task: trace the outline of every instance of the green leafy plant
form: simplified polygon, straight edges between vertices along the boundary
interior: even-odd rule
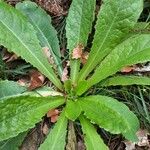
[[[150,61],[150,35],[141,33],[129,34],[134,28],[143,8],[143,0],[104,0],[96,19],[95,17],[95,12],[96,0],[73,0],[68,14],[66,26],[67,46],[70,56],[70,77],[62,83],[60,79],[63,75],[63,70],[61,60],[60,49],[56,31],[51,24],[51,18],[39,7],[34,3],[29,1],[25,1],[16,5],[16,9],[3,2],[0,2],[0,44],[8,48],[9,51],[15,53],[20,56],[35,67],[49,79],[56,87],[55,91],[44,91],[49,95],[53,95],[57,90],[57,96],[50,96],[45,97],[40,94],[32,92],[24,92],[24,89],[15,93],[9,93],[8,82],[17,88],[19,86],[9,81],[0,81],[0,88],[7,91],[7,93],[0,92],[0,115],[0,142],[16,136],[20,133],[26,131],[31,128],[51,109],[61,106],[63,109],[58,121],[47,137],[44,143],[40,146],[39,150],[49,150],[64,149],[66,144],[67,128],[68,120],[76,121],[80,121],[84,137],[85,146],[89,150],[105,150],[109,148],[104,143],[93,124],[96,124],[100,127],[114,134],[121,134],[127,139],[133,141],[137,141],[136,133],[139,128],[139,123],[137,117],[129,110],[127,106],[113,98],[101,95],[85,95],[86,91],[94,85],[98,83],[102,86],[131,85],[135,84],[150,85],[150,80],[148,77],[126,76],[116,76],[115,74],[125,66]],[[82,52],[87,45],[88,38],[92,28],[92,22],[97,19],[95,27],[95,33],[90,52],[86,64],[82,66],[81,62]],[[44,48],[48,49],[53,62],[49,62],[47,57],[44,52]]]

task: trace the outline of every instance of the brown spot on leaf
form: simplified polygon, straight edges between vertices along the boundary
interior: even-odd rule
[[[78,59],[82,57],[82,51],[84,48],[82,44],[78,44],[80,45],[77,45],[77,47],[73,49],[72,55],[72,59]]]

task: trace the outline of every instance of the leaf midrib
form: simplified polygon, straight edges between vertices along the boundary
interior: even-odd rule
[[[14,115],[17,116],[22,116],[22,114],[32,114],[29,112],[35,112],[33,111],[37,112],[37,110],[39,110],[40,108],[40,111],[43,106],[44,108],[49,104],[51,104],[52,105],[50,108],[50,109],[54,107],[56,104],[56,101],[58,104],[58,101],[62,101],[63,99],[62,100],[60,99],[58,100],[53,100],[53,102],[51,100],[51,103],[48,103],[48,102],[38,107],[37,107],[33,110],[34,109],[29,109],[26,111],[19,112]],[[11,120],[9,119],[14,118],[14,116],[10,116],[12,117],[2,119],[0,122],[6,121],[7,120]],[[61,102],[58,106],[62,104],[64,103]],[[31,103],[30,105],[32,105]],[[45,111],[45,113],[46,113],[46,112]],[[53,105],[52,104],[53,103]],[[56,106],[56,107],[57,107],[57,106]]]
[[[57,60],[57,56],[55,56],[55,53],[54,53],[52,48],[50,44],[49,43],[48,39],[47,39],[42,31],[34,21],[32,18],[32,16],[31,18],[29,13],[29,16],[32,22],[36,27],[39,31],[47,44],[50,49],[51,52],[56,62],[56,63],[58,66],[61,72],[62,72],[62,71],[61,67],[59,67],[60,65],[59,66],[60,62]]]
[[[53,81],[58,80],[53,77],[53,76],[52,77],[49,71],[43,64],[43,63],[41,63],[41,61],[36,57],[36,55],[35,55],[30,51],[30,48],[27,47],[20,38],[18,38],[19,36],[16,35],[15,32],[13,32],[13,30],[12,30],[7,26],[6,23],[2,22],[2,19],[0,21],[16,38],[17,40],[20,41],[24,48],[25,47],[25,49],[27,49],[29,53],[30,52],[30,53],[33,56],[33,58],[35,58],[36,60],[41,66],[48,73],[49,76],[51,81],[52,80],[52,83]],[[52,68],[51,68],[52,69]],[[51,71],[52,71],[52,70]]]
[[[104,37],[103,41],[101,45],[96,52],[96,54],[91,58],[93,59],[87,62],[89,62],[87,67],[84,69],[84,73],[82,73],[80,79],[79,78],[80,81],[83,80],[83,79],[86,75],[86,73],[92,65],[94,60],[96,59],[97,55],[103,46],[112,28],[116,18],[117,18],[118,13],[120,9],[119,7],[118,7],[115,17],[114,17],[112,22],[108,30],[107,31],[105,38]],[[91,53],[92,55],[92,50]]]
[[[59,127],[57,131],[58,131],[57,134],[54,134],[56,135],[54,140],[53,138],[53,145],[50,146],[52,146],[51,149],[51,150],[55,150],[55,145],[57,144],[57,140],[59,136],[59,132],[60,132],[63,124],[66,118],[64,117],[66,116],[62,116],[65,118],[62,119],[63,118],[58,118],[61,119],[61,125]],[[63,115],[64,115],[64,114],[63,113]],[[50,134],[51,134],[51,133],[50,132]]]
[[[121,117],[124,121],[126,123],[126,127],[127,127],[130,132],[131,130],[131,129],[128,125],[128,124],[127,120],[126,120]],[[95,111],[93,111],[92,107],[89,106],[91,105],[86,105],[86,107],[88,107],[91,111],[95,113]],[[121,116],[119,112],[118,114],[117,110],[115,113],[119,115],[117,116]],[[110,107],[106,107],[108,106],[104,104],[105,107],[109,109],[110,109]],[[97,113],[96,111],[97,115],[99,115],[98,111]],[[87,101],[91,102],[90,101],[90,100],[85,100]],[[101,104],[97,101],[100,106]],[[106,129],[109,131],[112,131],[110,130]],[[85,103],[83,102],[84,100],[83,100],[82,103]],[[86,111],[85,114],[87,115]],[[121,132],[123,132],[122,130]],[[92,100],[92,102],[93,102],[93,101]],[[114,112],[114,111],[113,110],[113,112]],[[116,131],[115,130],[115,132],[116,132]],[[117,130],[117,132],[118,132],[118,131]]]

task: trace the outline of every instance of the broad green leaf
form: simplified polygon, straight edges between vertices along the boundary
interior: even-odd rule
[[[78,105],[78,101],[76,101],[68,100],[66,105],[65,114],[67,118],[73,121],[75,121],[81,113],[81,109],[79,103]]]
[[[126,75],[122,76],[121,75],[119,76],[111,77],[105,80],[100,83],[100,86],[115,86],[120,85],[124,86],[128,85],[126,86],[131,85],[150,85],[150,77],[134,76],[124,76]]]
[[[93,75],[88,81],[88,85],[89,87],[97,83],[111,75],[115,74],[116,72],[120,70],[124,67],[130,65],[139,63],[146,62],[150,60],[150,35],[146,34],[141,34],[143,35],[137,35],[130,38],[126,40],[115,48],[102,62],[98,68],[95,71]]]
[[[64,99],[60,97],[39,97],[21,96],[23,97],[8,98],[10,99],[1,100],[0,103],[0,115],[1,113],[0,120],[0,130],[1,132],[0,137],[0,141],[16,136],[21,132],[23,132],[30,128],[34,127],[35,123],[39,122],[41,119],[45,114],[49,110],[59,106],[60,105],[64,103]]]
[[[139,128],[139,124],[138,120],[134,114],[129,110],[127,106],[120,102],[110,97],[97,95],[98,96],[90,96],[82,98],[79,99],[79,102],[82,109],[85,113],[86,116],[93,122],[97,124],[101,127],[110,132],[114,134],[118,134],[122,133],[126,138],[130,140],[135,141],[137,140],[136,133]]]
[[[39,149],[40,150],[64,150],[65,146],[67,129],[67,118],[65,116],[65,112],[63,111],[60,116],[57,122],[54,127],[50,132],[43,144],[42,143]]]
[[[22,3],[18,3],[16,6],[16,8],[22,12],[23,14],[27,16],[30,22],[34,27],[37,32],[37,35],[40,41],[41,46],[49,48],[49,50],[54,60],[54,61],[58,68],[59,73],[60,77],[62,74],[62,70],[61,61],[60,56],[61,58],[59,43],[57,36],[57,32],[56,31],[52,25],[51,23],[51,19],[49,15],[35,3],[29,1],[25,1]]]
[[[19,145],[20,147],[24,139],[27,134],[27,132],[22,132],[24,133],[21,133],[17,136],[9,139],[7,140],[1,141],[0,144],[0,150],[19,150]]]
[[[67,48],[70,50],[70,56],[74,48],[76,48],[80,45],[82,45],[84,47],[86,46],[88,37],[92,27],[92,23],[94,19],[94,15],[96,3],[96,0],[73,0],[69,10],[69,13],[67,18],[66,27],[67,44]],[[80,67],[80,62],[79,58],[78,60],[73,59],[75,60],[71,60],[70,64],[71,72],[71,79],[73,83],[74,84],[75,84],[77,79]]]
[[[60,89],[62,89],[62,85],[55,74],[42,49],[37,38],[36,33],[36,32],[33,27],[28,21],[19,11],[14,8],[3,2],[0,2],[0,45],[2,45],[6,47],[11,51],[15,53],[19,56],[20,56],[28,62],[29,62],[40,71],[47,77]]]
[[[91,32],[92,24],[92,23],[94,19],[94,14],[96,2],[96,0],[73,0],[71,6],[69,10],[69,13],[67,18],[66,27],[66,32],[67,40],[68,44],[67,47],[70,51],[70,52],[80,44],[81,44],[84,46],[86,46],[89,33]]]
[[[87,76],[102,60],[106,55],[110,53],[113,48],[120,43],[134,26],[142,11],[143,7],[143,0],[103,0],[103,2],[98,15],[98,18],[95,29],[96,31],[94,38],[93,45],[87,62],[81,71],[79,75],[79,81],[80,81],[84,80]]]
[[[91,125],[90,121],[83,116],[80,116],[80,119],[79,117],[81,124],[84,136],[85,143],[87,150],[108,150],[108,148],[104,143],[100,136],[96,131],[96,130],[92,124]]]
[[[1,99],[12,96],[20,94],[26,91],[27,89],[27,88],[20,85],[16,82],[12,81],[5,80],[1,80],[0,83],[0,99]]]

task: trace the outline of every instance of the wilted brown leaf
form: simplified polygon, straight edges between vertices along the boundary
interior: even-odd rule
[[[47,11],[56,16],[66,15],[67,13],[63,8],[61,5],[61,0],[36,0],[37,3],[43,8]]]
[[[86,64],[89,54],[88,52],[84,52],[82,55],[81,60],[82,64]]]
[[[48,110],[47,117],[50,118],[52,123],[55,123],[57,121],[59,113],[60,113],[58,109],[53,109],[49,111]]]
[[[66,66],[63,71],[61,79],[61,81],[65,82],[64,81],[68,80],[68,67]]]
[[[28,88],[30,89],[28,90],[32,90],[42,86],[44,82],[45,78],[44,75],[43,75],[39,72],[36,70],[32,70],[30,74],[30,84]]]
[[[23,78],[21,79],[20,79],[17,81],[19,85],[23,86],[27,86],[28,87],[29,86],[29,82],[31,82],[27,79]]]
[[[58,118],[58,115],[53,116],[51,118],[51,122],[53,123],[57,122]]]
[[[124,73],[128,73],[132,72],[135,68],[135,66],[127,66],[123,68],[122,68],[121,72]]]
[[[77,47],[73,49],[72,55],[72,59],[78,59],[82,57],[82,50],[84,49],[83,45],[79,44],[78,46],[77,44]]]
[[[138,138],[139,141],[136,143],[129,141],[124,141],[124,142],[126,146],[126,150],[136,150],[137,148],[140,149],[145,149],[149,150],[150,148],[150,143],[148,137],[149,134],[147,130],[144,130],[140,129],[136,134]]]
[[[43,130],[43,134],[47,135],[49,131],[48,125],[46,123],[43,125],[42,132]]]

